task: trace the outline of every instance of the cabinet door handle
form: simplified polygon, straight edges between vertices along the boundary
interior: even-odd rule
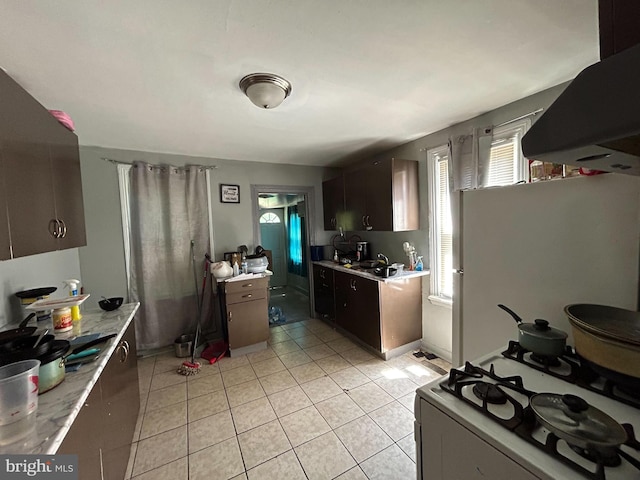
[[[120,363],[124,363],[127,361],[129,353],[129,345],[127,341],[125,340],[126,341],[122,341],[118,347],[120,357],[119,359]]]
[[[243,295],[242,298],[251,298],[252,296],[252,294],[246,294],[248,295]]]
[[[232,321],[232,312],[228,312],[228,322],[231,323]]]
[[[331,218],[331,222],[330,222],[333,227],[335,227],[337,223],[337,221],[335,217],[333,218]]]
[[[367,224],[366,223],[366,217],[364,214],[362,217],[362,224],[365,228]]]
[[[59,221],[56,219],[51,219],[49,223],[49,225],[48,229],[50,234],[55,238],[59,238],[60,232],[60,228]]]
[[[62,229],[60,236],[61,238],[65,238],[66,237],[67,229],[65,222],[63,220],[59,220],[60,225],[61,223]]]
[[[251,283],[247,283],[249,284],[243,284],[242,287],[245,288],[251,287],[254,285]]]
[[[372,230],[372,227],[370,223],[370,217],[368,214],[366,217],[366,229],[368,230]]]
[[[350,288],[355,291],[357,291],[357,289],[356,280],[351,279],[353,280],[350,281]]]

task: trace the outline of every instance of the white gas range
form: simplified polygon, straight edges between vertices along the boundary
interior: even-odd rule
[[[636,395],[628,395],[600,379],[584,380],[580,371],[580,362],[568,348],[566,357],[560,357],[557,365],[543,365],[531,359],[531,354],[519,348],[516,342],[510,342],[509,348],[504,353],[500,350],[480,358],[418,389],[415,401],[415,431],[418,479],[441,480],[490,479],[494,480],[533,479],[576,479],[625,480],[640,479],[640,446],[631,433],[627,444],[622,445],[603,462],[620,465],[598,467],[596,461],[585,458],[577,453],[563,440],[553,436],[538,422],[528,403],[533,393],[551,393],[577,396],[623,425],[628,424],[640,433],[640,398]],[[494,404],[480,399],[487,391],[496,396]],[[608,389],[618,398],[609,398],[600,392]],[[498,389],[486,385],[501,385]]]

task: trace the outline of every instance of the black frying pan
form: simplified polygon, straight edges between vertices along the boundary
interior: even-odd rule
[[[27,323],[35,316],[35,312],[30,314],[20,323],[18,328],[16,328],[0,332],[0,342],[8,341],[32,335],[37,329],[37,327],[26,327]]]
[[[43,287],[41,288],[31,289],[29,290],[18,292],[14,295],[21,299],[30,298],[36,298],[45,296],[49,295],[57,290],[57,287]]]

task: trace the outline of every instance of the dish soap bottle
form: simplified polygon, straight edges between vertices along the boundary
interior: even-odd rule
[[[234,277],[239,275],[239,267],[237,261],[238,260],[236,260],[233,265],[233,275]]]
[[[69,289],[69,296],[78,296],[78,288],[79,280],[75,279],[70,279],[63,282]],[[75,305],[71,307],[71,316],[73,322],[77,321],[81,319],[80,309],[79,305]]]
[[[418,256],[415,268],[416,271],[422,271],[423,269],[423,265],[422,256]]]

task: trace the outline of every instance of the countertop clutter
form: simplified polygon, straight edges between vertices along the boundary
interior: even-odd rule
[[[102,352],[96,361],[83,364],[76,372],[67,372],[65,379],[61,384],[38,397],[35,429],[19,442],[9,445],[3,445],[0,441],[0,454],[10,453],[53,454],[57,452],[84,404],[126,331],[139,307],[139,303],[124,304],[115,311],[105,312],[97,310],[89,310],[83,311],[82,319],[74,323],[73,330],[63,334],[65,339],[72,340],[76,337],[91,334],[109,335],[116,334],[114,338],[100,345]]]
[[[332,261],[323,260],[312,262],[315,264],[338,271],[348,273],[372,280],[376,280],[381,282],[388,283],[395,282],[401,280],[419,277],[430,274],[430,270],[412,271],[404,270],[395,274],[394,276],[385,278],[375,275],[372,269],[363,269],[359,267],[357,262],[353,263],[351,267],[347,267],[341,264],[338,264]]]

